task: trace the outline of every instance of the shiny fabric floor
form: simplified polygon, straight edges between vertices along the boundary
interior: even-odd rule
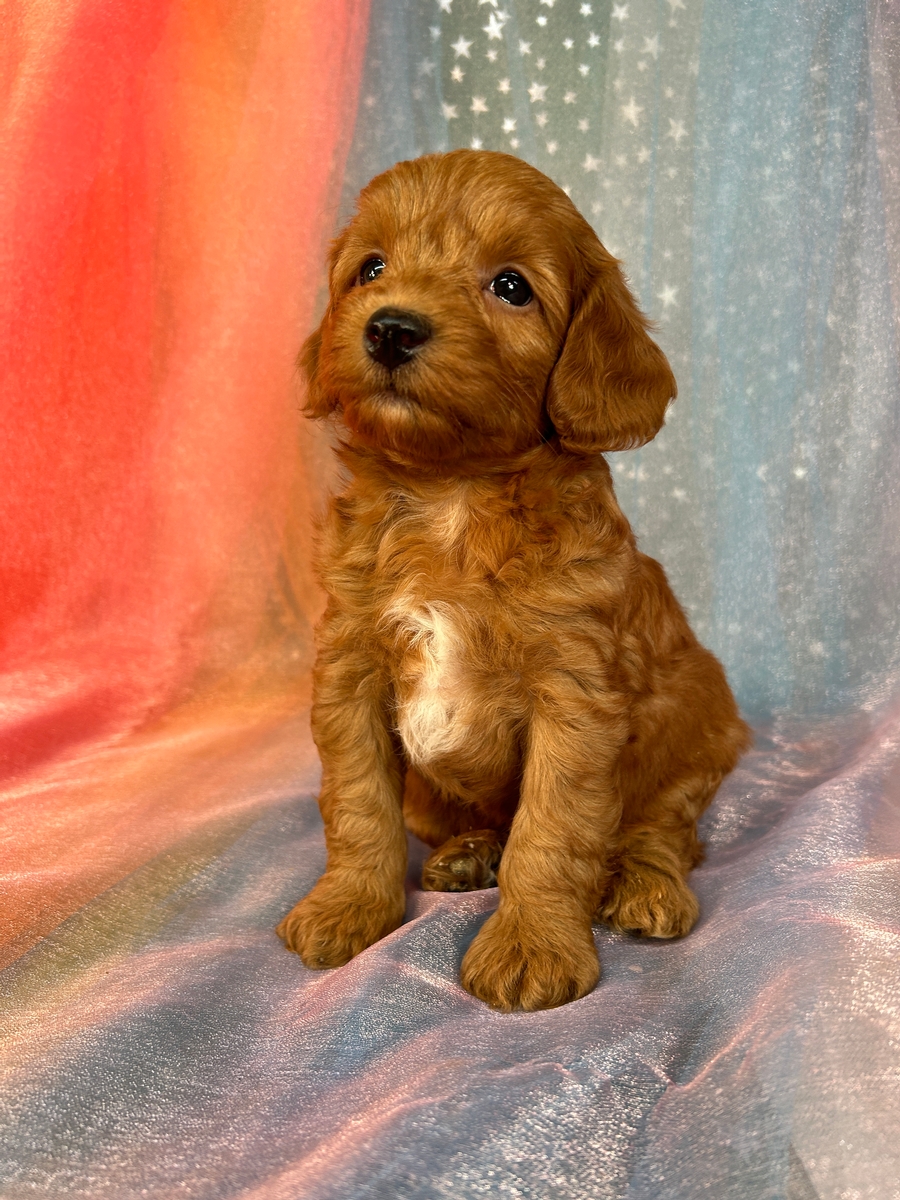
[[[82,908],[3,974],[0,1103],[0,1195],[18,1197],[387,1198],[552,1197],[561,1200],[764,1200],[895,1200],[900,1194],[896,1131],[897,1040],[900,1035],[898,855],[900,851],[900,712],[894,710],[758,728],[757,741],[704,819],[707,861],[693,874],[703,913],[697,929],[679,944],[641,941],[595,929],[604,975],[591,996],[552,1012],[497,1015],[463,992],[456,979],[462,952],[498,898],[495,889],[468,895],[422,893],[415,878],[425,847],[411,840],[408,917],[401,929],[338,971],[312,973],[282,948],[272,929],[279,917],[313,883],[325,861],[313,774],[227,825],[194,832]]]

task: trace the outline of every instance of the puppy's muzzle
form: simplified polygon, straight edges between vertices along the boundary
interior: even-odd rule
[[[431,328],[428,322],[418,314],[393,307],[383,307],[375,312],[369,320],[364,331],[364,344],[371,357],[390,371],[409,361],[420,348],[431,336]]]

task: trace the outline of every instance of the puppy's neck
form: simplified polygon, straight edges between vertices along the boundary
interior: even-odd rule
[[[562,452],[555,439],[509,457],[481,460],[409,462],[356,442],[344,442],[337,451],[344,464],[363,486],[375,491],[400,489],[426,499],[433,497],[437,499],[461,488],[485,495],[518,492],[532,485],[558,491],[576,480],[609,478],[609,472],[603,456],[580,457]]]

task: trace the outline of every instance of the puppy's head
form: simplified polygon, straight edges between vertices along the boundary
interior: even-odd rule
[[[557,435],[563,448],[582,455],[641,445],[657,434],[676,385],[664,355],[647,334],[647,323],[633,302],[618,266],[565,194],[545,176],[519,159],[500,153],[464,150],[403,162],[373,180],[359,196],[358,213],[331,248],[329,304],[319,329],[308,339],[301,358],[308,380],[307,414],[320,417],[337,410],[356,437],[402,461],[434,465],[507,459]]]

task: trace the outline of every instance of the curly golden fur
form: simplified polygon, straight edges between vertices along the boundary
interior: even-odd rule
[[[603,452],[640,446],[656,435],[677,386],[613,259],[560,188],[519,159],[492,152],[458,151],[402,163],[373,180],[360,196],[357,215],[332,247],[328,311],[303,351],[310,416],[339,418],[349,483],[331,503],[321,547],[321,575],[329,600],[319,631],[312,726],[324,769],[320,797],[329,858],[324,876],[279,925],[280,936],[311,968],[337,967],[399,926],[405,913],[406,827],[435,849],[424,869],[423,886],[447,891],[499,885],[499,904],[462,959],[461,980],[467,990],[500,1011],[545,1009],[584,996],[600,977],[591,921],[661,939],[687,934],[699,913],[686,877],[702,856],[695,822],[750,741],[720,665],[696,640],[659,564],[641,553],[616,499]],[[493,283],[505,276],[518,291],[510,303]]]

